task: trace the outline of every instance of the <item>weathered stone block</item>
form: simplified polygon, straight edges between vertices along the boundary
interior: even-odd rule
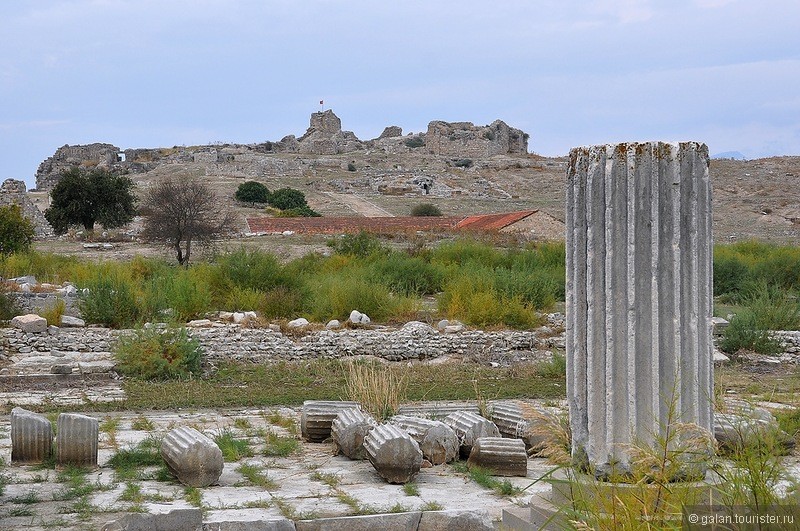
[[[167,433],[162,442],[160,450],[161,455],[170,471],[185,485],[193,487],[206,487],[217,482],[222,472],[224,465],[222,452],[215,442],[192,427],[178,427]]]
[[[84,415],[71,413],[61,413],[57,420],[57,433],[56,437],[57,461],[58,465],[97,466],[99,430],[98,419]]]
[[[524,442],[520,439],[514,439],[498,437],[481,437],[475,441],[468,459],[468,465],[477,466],[491,470],[495,475],[506,476],[518,476],[523,477],[527,475],[527,463],[528,459]]]
[[[311,442],[322,442],[331,436],[331,429],[333,420],[341,410],[352,408],[361,409],[358,403],[350,401],[305,401],[303,405],[303,410],[301,416],[301,433],[302,437]]]
[[[512,438],[518,438],[522,439],[526,447],[537,451],[546,445],[558,442],[558,433],[553,430],[553,426],[558,426],[559,420],[555,414],[545,409],[522,403],[507,401],[492,403],[490,418],[497,426],[502,436]]]
[[[424,458],[430,461],[433,465],[437,465],[455,460],[459,454],[459,441],[458,437],[452,428],[440,421],[406,416],[395,416],[389,421],[408,433],[419,445]]]
[[[325,518],[320,518],[312,520],[300,520],[294,523],[297,531],[365,531],[388,530],[417,530],[419,525],[422,513],[418,511],[413,512],[393,513],[360,516]]]
[[[51,423],[46,417],[19,407],[14,407],[11,413],[11,440],[12,448],[11,459],[12,463],[36,463],[44,461],[51,455],[53,435]]]
[[[442,420],[452,413],[467,411],[472,413],[479,414],[479,409],[476,404],[452,403],[441,402],[439,403],[404,405],[400,406],[397,411],[398,415],[426,418],[436,420]]]
[[[337,447],[340,453],[351,459],[365,459],[366,455],[363,445],[364,438],[377,424],[374,419],[360,410],[355,408],[347,408],[349,409],[340,410],[332,423],[331,433],[333,440]]]
[[[470,412],[458,412],[448,415],[443,422],[452,428],[460,439],[460,452],[463,457],[468,457],[476,440],[481,437],[500,437],[500,433],[496,425],[489,420],[477,414]]]
[[[119,518],[107,523],[102,527],[102,531],[203,531],[202,511],[196,508],[187,508],[185,509],[176,509],[166,513],[156,514],[148,514],[136,513],[126,514]]]
[[[26,333],[42,333],[46,332],[48,327],[46,319],[35,314],[28,314],[14,317],[11,321],[11,325],[19,329]]]
[[[420,520],[419,526],[414,529],[417,531],[493,531],[495,527],[488,511],[484,510],[444,510],[442,511],[427,511],[423,512]]]
[[[410,435],[396,426],[388,424],[383,424],[374,428],[364,439],[364,448],[370,461],[378,473],[390,483],[405,483],[413,479],[420,470],[423,456],[418,444]]]

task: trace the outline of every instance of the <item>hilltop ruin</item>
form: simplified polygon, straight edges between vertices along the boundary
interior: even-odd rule
[[[331,110],[312,113],[307,131],[301,136],[288,135],[275,142],[270,141],[254,144],[220,144],[185,147],[138,149],[122,149],[111,144],[101,143],[59,147],[55,153],[40,164],[35,176],[38,191],[51,190],[63,171],[75,166],[90,168],[99,167],[127,173],[147,173],[162,164],[186,163],[223,164],[227,173],[260,176],[266,169],[288,172],[298,171],[295,167],[282,167],[286,161],[268,159],[265,155],[283,153],[293,153],[316,156],[336,155],[364,151],[376,151],[388,154],[421,154],[464,159],[490,157],[496,155],[518,156],[527,154],[529,135],[498,120],[484,126],[476,126],[469,122],[431,121],[425,133],[403,135],[400,126],[388,126],[377,139],[362,141],[351,131],[343,131],[340,118]]]

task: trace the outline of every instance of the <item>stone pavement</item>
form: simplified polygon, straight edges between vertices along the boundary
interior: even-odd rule
[[[451,465],[440,465],[422,469],[416,479],[418,494],[408,495],[401,485],[390,485],[380,478],[368,461],[352,461],[342,456],[335,456],[333,443],[301,443],[299,451],[286,457],[272,457],[264,455],[267,432],[288,438],[295,438],[291,420],[299,428],[299,409],[273,408],[227,411],[209,410],[177,412],[115,413],[92,413],[101,423],[99,467],[87,474],[83,480],[68,480],[61,471],[30,466],[10,465],[11,444],[9,416],[0,419],[0,455],[6,463],[2,471],[7,483],[0,499],[0,529],[97,529],[133,510],[153,514],[201,506],[204,524],[225,524],[212,529],[235,529],[231,523],[285,518],[294,521],[359,514],[430,510],[461,510],[483,512],[495,523],[500,520],[503,509],[518,506],[548,490],[544,483],[530,484],[555,467],[540,459],[528,459],[528,477],[504,478],[523,491],[511,496],[502,496],[482,487]],[[159,437],[175,426],[191,426],[212,437],[227,432],[247,441],[254,455],[235,462],[226,462],[218,485],[200,489],[188,489],[174,481],[156,479],[157,467],[142,467],[134,480],[119,479],[107,462],[120,449],[130,448],[148,437]],[[252,484],[237,468],[249,464],[267,478],[263,486]]]

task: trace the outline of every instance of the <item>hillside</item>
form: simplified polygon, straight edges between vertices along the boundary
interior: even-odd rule
[[[246,231],[245,217],[259,215],[260,211],[234,202],[233,193],[244,180],[258,180],[272,190],[287,186],[303,190],[311,207],[325,216],[406,216],[415,204],[427,201],[438,206],[446,217],[523,210],[541,210],[558,219],[564,220],[566,158],[547,158],[527,153],[527,135],[499,121],[477,127],[470,123],[431,122],[426,133],[402,135],[400,128],[390,126],[378,139],[363,141],[341,128],[340,120],[331,112],[313,113],[308,131],[298,139],[290,135],[277,142],[249,145],[221,145],[125,150],[106,144],[62,147],[40,166],[36,183],[43,190],[29,194],[41,209],[46,207],[47,195],[60,170],[70,165],[103,166],[129,173],[141,190],[162,176],[206,178],[230,208],[240,216],[242,233]],[[800,244],[800,157],[776,157],[749,161],[718,159],[711,160],[715,239],[720,242],[754,238]]]

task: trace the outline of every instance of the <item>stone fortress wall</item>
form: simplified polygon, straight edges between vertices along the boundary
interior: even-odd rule
[[[301,136],[287,135],[279,141],[244,145],[221,144],[200,146],[145,149],[122,149],[111,144],[101,143],[59,147],[55,153],[40,164],[35,175],[37,189],[41,191],[51,190],[63,171],[75,166],[87,168],[103,168],[124,173],[146,173],[163,164],[196,163],[208,166],[208,175],[221,173],[243,177],[255,177],[273,172],[301,176],[303,162],[274,158],[267,155],[281,153],[294,153],[319,157],[371,150],[392,154],[417,152],[445,157],[482,159],[498,155],[527,155],[528,134],[497,120],[486,126],[475,126],[469,122],[450,123],[441,121],[430,122],[426,133],[403,135],[400,126],[388,126],[378,139],[362,141],[351,131],[343,131],[340,118],[330,110],[312,113],[307,131]],[[333,161],[339,166],[342,161]],[[311,164],[319,161],[305,161]]]

